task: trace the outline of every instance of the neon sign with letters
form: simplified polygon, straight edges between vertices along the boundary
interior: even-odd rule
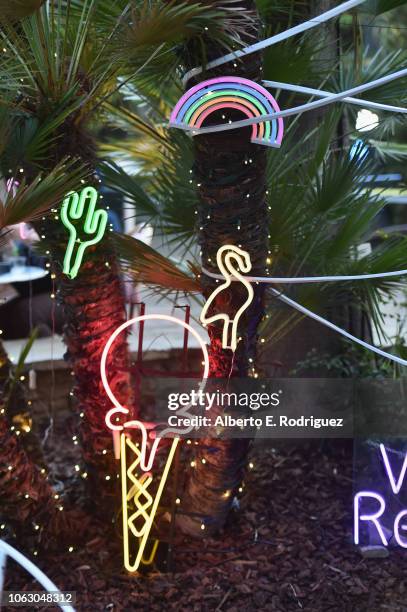
[[[384,547],[388,547],[389,543],[388,538],[380,521],[386,511],[386,500],[384,495],[375,491],[369,490],[362,490],[357,493],[354,498],[354,541],[357,546],[361,543],[360,532],[361,523],[369,523],[375,528]],[[405,454],[402,466],[397,478],[390,463],[388,452],[384,444],[379,444],[380,451],[385,470],[390,486],[391,490],[394,495],[399,495],[402,488],[407,468],[407,453]],[[407,548],[407,509],[403,509],[397,513],[394,519],[393,526],[393,532],[394,538],[398,545],[403,548]],[[367,504],[369,508],[369,512],[367,512]],[[404,530],[405,536],[401,535]]]

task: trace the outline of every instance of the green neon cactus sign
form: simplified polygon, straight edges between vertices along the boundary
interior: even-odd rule
[[[76,277],[82,262],[85,250],[90,246],[98,243],[102,238],[106,230],[108,215],[106,211],[101,209],[96,210],[96,205],[98,197],[97,190],[90,186],[86,186],[80,193],[76,192],[69,192],[62,203],[61,212],[61,219],[63,223],[68,230],[70,235],[63,263],[63,272],[72,279]],[[77,234],[77,230],[73,222],[83,220],[83,230],[86,235],[93,236],[86,240],[82,241]],[[71,265],[75,244],[79,244],[73,266]]]

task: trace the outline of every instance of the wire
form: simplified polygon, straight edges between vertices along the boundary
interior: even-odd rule
[[[292,84],[274,81],[263,80],[263,84],[268,87],[312,95],[315,95],[324,98],[328,98],[333,94],[330,92]],[[368,100],[349,97],[345,97],[342,101],[355,105],[386,111],[407,114],[407,108],[374,102]]]
[[[367,0],[349,0],[332,9],[325,12],[320,15],[271,37],[239,50],[227,54],[221,57],[211,61],[206,64],[205,69],[209,69],[220,66],[224,64],[242,57],[256,52],[282,41],[313,28],[365,2]],[[184,86],[191,77],[201,74],[203,70],[202,66],[191,69],[182,77]]]
[[[247,281],[252,282],[268,284],[300,284],[326,282],[348,281],[355,280],[360,280],[376,278],[384,278],[397,276],[401,276],[407,274],[407,269],[394,271],[359,275],[335,276],[305,277],[279,277],[243,276]],[[208,276],[215,279],[224,280],[224,276],[211,272],[204,267],[202,267],[202,271]],[[231,281],[240,281],[236,277],[231,277]]]
[[[279,299],[293,308],[351,340],[368,349],[403,366],[407,366],[407,361],[380,349],[358,338],[308,309],[275,289],[271,287],[271,292]],[[360,275],[352,277],[314,277],[291,279],[293,278],[284,278],[276,279],[265,277],[245,277],[248,281],[271,283],[288,283],[297,282],[301,283],[308,282],[322,282],[322,280],[355,280],[365,278],[380,277],[384,275],[393,275],[402,273],[407,273],[407,270],[394,272],[382,273],[379,275]],[[225,280],[222,275],[211,273],[202,266],[202,270],[208,277]],[[230,280],[235,281],[239,280],[231,276]]]
[[[362,24],[358,24],[359,27],[372,28],[382,29],[399,30],[407,30],[407,27],[387,26],[380,25]]]
[[[320,316],[298,303],[277,291],[276,289],[271,288],[272,293],[279,299],[288,305],[318,322],[367,349],[381,356],[389,359],[403,366],[407,366],[407,360],[405,360],[380,349],[354,336],[348,332]]]

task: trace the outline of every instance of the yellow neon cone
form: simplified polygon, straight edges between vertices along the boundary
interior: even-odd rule
[[[142,454],[140,450],[125,433],[121,433],[121,475],[122,495],[124,562],[125,568],[131,572],[135,572],[143,560],[143,556],[158,507],[168,476],[178,443],[180,438],[173,438],[167,458],[159,480],[160,473],[151,471],[137,475],[137,470],[140,471],[140,463]],[[153,548],[147,563],[151,563],[159,543],[154,543]],[[155,482],[159,482],[155,494],[153,493]],[[137,550],[135,561],[131,560],[134,556],[133,550]]]

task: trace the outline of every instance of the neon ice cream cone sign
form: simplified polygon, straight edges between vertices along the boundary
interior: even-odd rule
[[[120,333],[134,324],[147,321],[169,321],[187,330],[197,341],[202,351],[204,367],[201,386],[209,375],[209,358],[206,344],[196,330],[184,321],[169,315],[150,314],[134,317],[118,327],[110,337],[103,350],[101,361],[101,377],[104,388],[113,405],[106,415],[106,425],[120,437],[121,483],[122,491],[124,566],[129,572],[136,572],[141,562],[148,563],[143,557],[153,523],[180,438],[176,436],[171,442],[160,480],[157,468],[154,464],[157,452],[163,445],[163,439],[159,437],[151,440],[145,423],[139,420],[127,421],[122,425],[118,424],[119,416],[129,415],[129,410],[118,401],[111,388],[107,379],[106,367],[108,354],[114,342]],[[132,442],[130,434],[132,429],[138,429],[141,435],[141,442],[138,446]],[[154,555],[157,544],[155,542],[150,558]],[[152,490],[156,482],[159,484],[154,494]]]

